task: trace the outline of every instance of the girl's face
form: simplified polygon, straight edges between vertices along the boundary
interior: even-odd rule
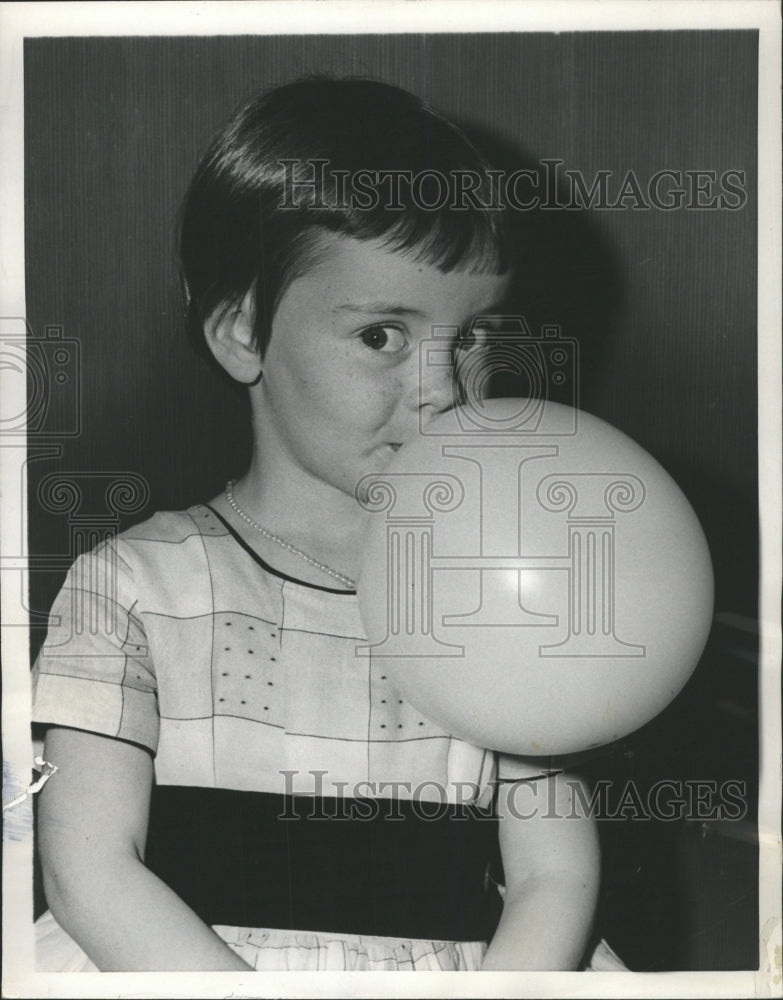
[[[318,263],[290,284],[278,305],[263,366],[263,378],[253,391],[256,430],[263,458],[279,474],[300,473],[352,496],[361,476],[383,470],[398,447],[416,435],[422,417],[425,423],[453,405],[453,370],[450,366],[428,367],[420,373],[419,344],[433,336],[433,326],[447,326],[466,333],[475,317],[498,311],[509,277],[463,271],[444,274],[432,265],[416,262],[373,241],[367,242],[331,235],[324,239]]]

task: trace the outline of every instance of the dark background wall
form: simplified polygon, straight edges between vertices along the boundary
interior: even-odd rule
[[[755,635],[757,597],[756,388],[756,32],[727,32],[58,39],[29,39],[25,47],[27,320],[36,338],[53,325],[78,343],[79,364],[65,390],[51,392],[38,439],[59,441],[62,455],[29,462],[30,551],[42,564],[31,580],[30,610],[45,613],[78,543],[79,526],[104,518],[107,530],[207,498],[242,469],[248,447],[244,399],[189,350],[182,330],[173,237],[178,206],[197,159],[214,131],[249,92],[312,72],[370,75],[411,89],[461,124],[504,166],[533,166],[555,157],[590,181],[600,169],[610,171],[613,191],[630,169],[644,183],[658,170],[744,170],[747,200],[741,209],[521,212],[518,221],[524,268],[518,284],[518,307],[533,328],[555,322],[581,346],[581,405],[632,435],[674,475],[694,505],[708,536],[716,571],[716,625],[701,664],[683,694],[657,721],[593,762],[593,772],[649,784],[660,777],[744,780],[752,821],[756,774]],[[605,824],[604,932],[633,968],[745,968],[756,965],[755,855],[751,840],[729,839],[686,823],[626,823]],[[129,473],[149,487],[106,518],[104,473]],[[57,474],[75,473],[84,497],[56,493]],[[74,387],[79,388],[81,421],[74,424]],[[34,654],[44,635],[36,626],[31,636]],[[79,433],[58,436],[71,423]]]

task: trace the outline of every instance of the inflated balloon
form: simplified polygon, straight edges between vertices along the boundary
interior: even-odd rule
[[[619,739],[648,722],[670,703],[693,672],[703,650],[711,623],[713,586],[710,556],[700,524],[681,490],[659,464],[635,442],[602,420],[569,407],[533,400],[505,399],[485,401],[480,410],[457,409],[441,415],[397,453],[385,473],[364,479],[357,494],[370,516],[357,592],[371,657],[382,664],[404,699],[445,730],[475,745],[519,755],[556,755],[580,751]]]

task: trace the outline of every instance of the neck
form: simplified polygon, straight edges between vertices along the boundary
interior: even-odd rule
[[[358,573],[366,514],[361,509],[354,498],[312,476],[290,463],[277,461],[268,453],[264,455],[256,444],[249,471],[234,486],[234,496],[241,510],[265,529],[319,562],[354,580]],[[289,566],[317,582],[329,582],[305,572],[306,566],[294,554],[286,559]],[[278,565],[281,557],[286,558],[283,550],[279,553],[267,546],[267,552],[275,555]],[[248,526],[249,531],[256,541],[263,537]]]

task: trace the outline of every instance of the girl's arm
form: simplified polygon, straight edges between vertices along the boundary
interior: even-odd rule
[[[506,774],[513,780],[499,783],[498,810],[500,822],[499,838],[506,886],[502,917],[482,965],[483,970],[575,970],[582,957],[590,936],[599,887],[600,859],[597,832],[594,820],[581,814],[574,792],[574,786],[584,787],[577,778],[563,774],[534,781],[523,781],[540,773],[540,769],[518,759],[510,765],[506,757]]]
[[[153,773],[151,756],[136,745],[78,730],[52,727],[46,735],[45,757],[59,768],[40,793],[38,816],[39,843],[47,901],[57,922],[77,942],[101,971],[129,971],[248,970],[248,966],[158,878],[143,865]]]

